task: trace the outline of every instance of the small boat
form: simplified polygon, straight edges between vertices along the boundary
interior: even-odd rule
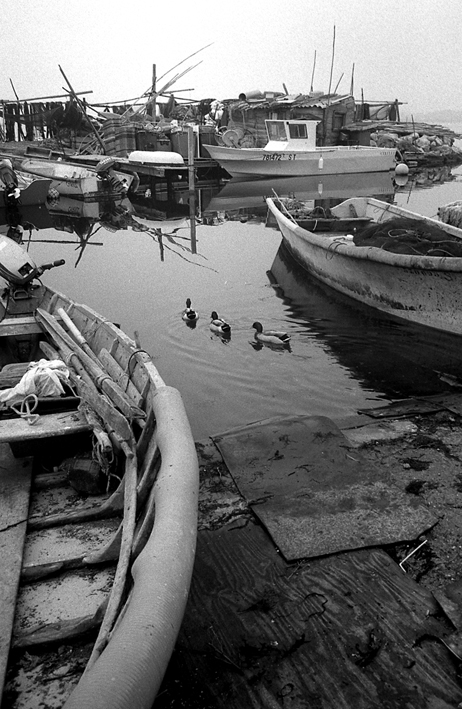
[[[15,160],[15,168],[32,176],[51,179],[51,186],[62,195],[78,198],[93,198],[100,199],[105,194],[126,194],[135,178],[134,174],[117,172],[112,167],[113,161],[103,157],[100,163],[104,169],[99,169],[99,165],[92,167],[75,164],[71,162],[26,156]]]
[[[277,177],[301,175],[321,176],[327,174],[344,174],[388,171],[396,166],[396,150],[392,148],[385,148],[362,146],[316,146],[316,126],[319,121],[307,120],[265,120],[268,142],[263,148],[239,147],[237,131],[229,131],[232,135],[228,139],[229,145],[204,145],[204,148],[214,160],[232,176],[249,175],[268,177]],[[222,140],[226,140],[226,132]]]
[[[89,308],[42,284],[41,273],[63,262],[36,266],[23,247],[0,235],[0,275],[7,284],[2,297],[0,372],[0,506],[2,522],[0,536],[3,572],[1,576],[0,694],[4,707],[26,706],[30,701],[44,706],[91,707],[151,707],[165,672],[183,618],[194,562],[198,503],[198,463],[191,430],[179,392],[165,384],[147,352],[118,327]]]
[[[284,245],[309,274],[338,291],[392,316],[449,333],[462,334],[462,230],[431,218],[425,217],[376,198],[350,198],[333,207],[325,214],[304,213],[299,202],[294,205],[290,201],[267,198],[267,204],[281,232]]]

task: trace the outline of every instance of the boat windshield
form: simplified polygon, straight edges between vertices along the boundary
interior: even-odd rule
[[[284,121],[266,121],[267,132],[269,141],[287,141],[286,127]]]

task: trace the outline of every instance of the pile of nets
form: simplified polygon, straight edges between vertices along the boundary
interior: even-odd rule
[[[446,233],[443,229],[412,218],[399,217],[379,224],[373,224],[362,229],[355,234],[353,240],[356,246],[372,246],[394,253],[412,255],[421,255],[435,257],[462,257],[462,241],[456,237]]]

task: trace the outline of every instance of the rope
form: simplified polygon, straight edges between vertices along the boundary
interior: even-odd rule
[[[40,417],[39,415],[33,413],[38,405],[38,397],[34,394],[28,394],[19,404],[19,408],[17,408],[17,405],[11,405],[10,408],[17,413],[20,417],[25,419],[30,426],[36,423]]]
[[[136,354],[141,353],[143,353],[147,355],[151,358],[151,354],[144,349],[140,348],[135,350],[131,353],[129,358],[127,362],[126,371],[127,373],[131,374],[130,370],[130,366],[132,359]]]

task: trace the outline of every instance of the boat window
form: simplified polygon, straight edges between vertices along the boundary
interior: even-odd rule
[[[266,121],[268,135],[269,141],[286,141],[287,137],[284,122],[282,121]]]
[[[305,139],[308,137],[306,124],[289,124],[289,133],[291,139]]]

